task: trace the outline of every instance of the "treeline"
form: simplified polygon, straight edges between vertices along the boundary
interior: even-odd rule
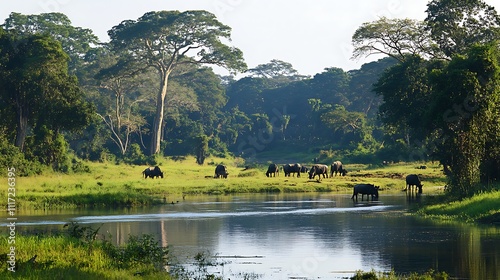
[[[149,57],[147,62],[125,55],[131,51],[123,47],[124,40],[144,34],[127,28],[137,27],[140,23],[167,29],[173,24],[149,20],[154,16],[184,20],[181,12],[150,12],[132,24],[126,20],[109,31],[114,40],[109,43],[100,43],[91,30],[74,27],[64,14],[58,13],[27,15],[12,13],[1,27],[1,102],[3,166],[17,160],[17,166],[31,165],[32,172],[39,172],[45,164],[59,171],[70,172],[78,159],[101,160],[119,160],[130,163],[142,164],[154,161],[154,139],[159,104],[164,103],[160,134],[160,154],[173,156],[196,155],[200,164],[208,154],[223,156],[231,154],[255,159],[260,152],[276,150],[280,152],[302,151],[317,155],[323,150],[348,152],[359,151],[361,156],[371,157],[383,140],[381,124],[377,122],[376,113],[381,100],[371,91],[371,86],[384,70],[396,62],[392,57],[366,64],[361,69],[346,72],[338,68],[329,68],[313,77],[302,76],[288,63],[276,59],[248,70],[244,78],[237,80],[232,76],[220,77],[204,64],[225,65],[230,69],[244,70],[240,53],[233,48],[219,49],[229,52],[216,59],[213,54],[202,63],[202,54],[196,53],[187,59],[187,52],[170,68],[158,68],[155,64],[168,63],[157,57]],[[189,14],[224,33],[228,28],[215,20],[208,12]],[[145,49],[137,52],[157,52],[157,56],[164,55],[168,50]],[[143,42],[156,37],[155,33],[146,38],[133,39]],[[168,79],[168,90],[162,92],[164,79]],[[215,40],[203,33],[198,39]],[[165,71],[169,71],[167,78],[157,79]],[[164,100],[159,100],[159,93],[164,95]]]
[[[213,14],[205,11],[170,11],[150,12],[135,20],[125,20],[109,30],[110,42],[101,44],[91,30],[73,26],[65,14],[53,13],[34,15],[11,14],[0,28],[0,101],[2,166],[17,160],[19,165],[41,165],[68,172],[79,169],[78,159],[101,160],[117,160],[136,164],[153,163],[156,155],[182,156],[194,154],[201,165],[208,154],[222,156],[231,154],[253,160],[267,160],[262,154],[282,155],[293,153],[304,153],[323,160],[342,159],[359,162],[429,160],[439,160],[458,194],[468,195],[496,182],[500,173],[499,128],[500,18],[494,8],[479,0],[469,1],[434,0],[429,2],[425,21],[383,18],[361,25],[352,36],[355,58],[376,54],[385,54],[387,58],[365,64],[358,70],[347,71],[332,67],[311,77],[301,75],[287,62],[276,59],[248,70],[240,50],[224,43],[231,37],[231,28],[219,22]],[[222,66],[234,74],[244,72],[243,78],[216,75],[209,65]]]

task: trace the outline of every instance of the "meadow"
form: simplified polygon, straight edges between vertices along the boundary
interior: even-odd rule
[[[423,164],[415,163],[405,163],[382,166],[375,166],[360,164],[346,164],[345,168],[350,171],[347,176],[309,180],[307,174],[303,173],[300,177],[285,177],[281,171],[278,177],[266,177],[267,164],[248,166],[240,159],[209,158],[204,165],[198,165],[192,157],[178,159],[162,159],[159,165],[164,174],[164,178],[151,179],[142,177],[142,171],[149,166],[108,163],[85,162],[88,172],[67,174],[51,172],[47,172],[42,175],[16,178],[16,206],[21,209],[92,207],[127,206],[140,206],[165,203],[175,203],[191,196],[242,193],[288,192],[335,192],[350,193],[354,185],[360,183],[370,183],[380,186],[380,195],[386,193],[401,192],[405,186],[405,177],[409,174],[419,174],[424,186],[424,193],[441,193],[446,181],[437,163],[426,163],[426,169],[417,169]],[[229,175],[227,179],[214,179],[214,171],[217,164],[227,164]],[[5,200],[7,193],[1,193]]]

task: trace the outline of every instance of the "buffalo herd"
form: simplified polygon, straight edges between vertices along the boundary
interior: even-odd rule
[[[318,182],[323,178],[328,178],[329,174],[331,179],[338,174],[340,176],[345,176],[348,172],[343,166],[341,161],[334,161],[330,167],[330,173],[328,169],[330,166],[322,164],[314,164],[309,168],[298,163],[290,164],[285,164],[280,167],[274,163],[270,164],[265,174],[268,177],[278,177],[281,169],[285,177],[295,176],[300,177],[301,173],[308,173],[308,179],[315,179],[318,175]],[[372,184],[363,183],[357,184],[353,187],[353,194],[351,198],[353,200],[358,198],[358,194],[362,194],[362,201],[365,195],[367,195],[367,199],[372,198],[372,200],[379,198],[379,187]],[[414,174],[406,175],[406,185],[404,190],[411,193],[414,191],[422,194],[423,185],[418,175]],[[159,166],[147,167],[142,173],[144,178],[163,178],[164,175]],[[229,174],[226,165],[220,164],[216,166],[215,171],[214,178],[223,178],[227,179]]]

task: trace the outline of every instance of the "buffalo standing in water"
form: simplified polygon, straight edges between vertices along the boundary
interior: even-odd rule
[[[270,164],[266,173],[267,178],[268,177],[272,177],[273,175],[275,178],[277,173],[279,177],[279,168],[277,164]]]
[[[214,178],[228,178],[226,177],[230,174],[227,171],[227,167],[224,165],[217,165],[215,169],[215,174]]]
[[[145,169],[142,173],[144,177],[144,178],[148,178],[148,177],[152,178],[159,177],[163,178],[163,173],[159,167],[160,166],[157,166],[153,167],[149,167]]]
[[[336,176],[338,172],[340,176],[345,176],[347,172],[348,171],[344,169],[342,163],[339,161],[335,161],[331,166],[330,177],[333,177],[335,173],[335,177]]]
[[[323,175],[323,178],[328,178],[328,165],[316,164],[312,166],[309,172],[309,179],[314,179],[317,174],[318,176],[318,180],[321,180],[321,175]]]
[[[423,185],[420,180],[417,174],[411,174],[406,177],[406,186],[405,191],[407,191],[409,187],[411,193],[412,191],[413,186],[415,186],[415,192],[418,187],[418,193],[422,193],[422,189]]]
[[[369,201],[369,195],[371,195],[373,202],[373,198],[378,199],[379,194],[378,193],[379,187],[372,184],[358,184],[354,186],[354,189],[353,194],[351,198],[351,199],[358,198],[358,194],[362,194],[362,201],[365,194],[366,194],[368,198],[367,198]]]

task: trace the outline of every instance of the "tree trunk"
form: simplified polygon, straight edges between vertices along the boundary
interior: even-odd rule
[[[166,93],[167,95],[168,80],[170,72],[166,72],[164,75],[162,72],[162,77],[161,81],[160,88],[157,98],[156,111],[155,117],[153,125],[153,130],[151,142],[150,153],[152,155],[160,153],[160,147],[162,135],[163,120],[164,116]]]
[[[18,147],[22,152],[24,149],[24,145],[27,134],[28,126],[28,122],[27,113],[23,109],[22,107],[18,107],[17,114],[17,122],[16,135],[15,146]]]

